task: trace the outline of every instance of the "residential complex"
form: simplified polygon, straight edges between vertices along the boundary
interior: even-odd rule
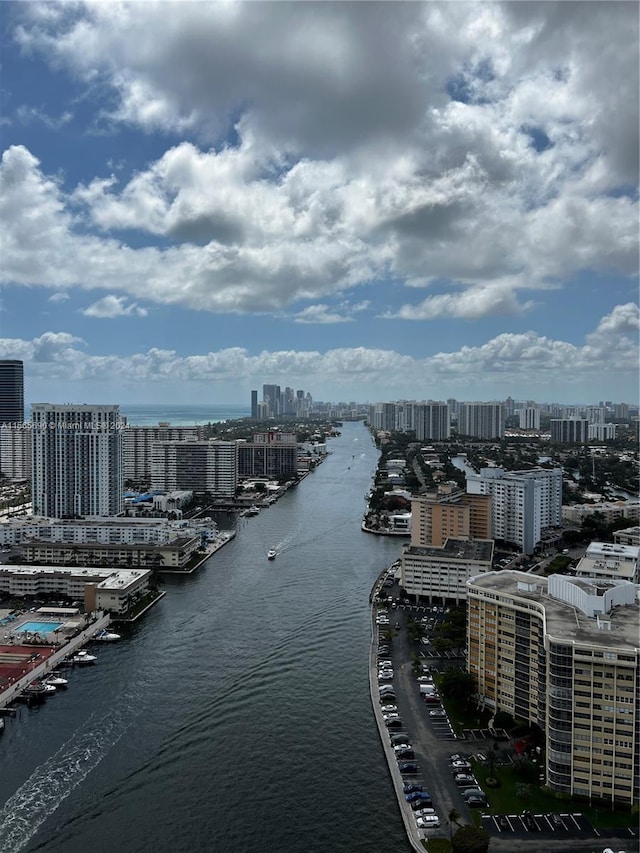
[[[550,423],[551,441],[557,443],[587,443],[589,439],[589,420],[580,418],[565,418],[563,419],[551,419]]]
[[[450,414],[449,407],[446,403],[436,402],[413,404],[413,429],[418,440],[441,441],[449,439],[450,435]]]
[[[503,404],[497,403],[474,403],[462,403],[459,409],[457,430],[458,435],[482,439],[495,439],[504,437],[505,425],[505,416]]]
[[[598,580],[615,581],[623,580],[636,584],[640,582],[638,567],[640,548],[636,546],[598,542],[592,542],[587,549],[585,557],[581,558],[575,570],[576,577],[582,577],[593,578]]]
[[[154,443],[161,441],[185,441],[202,440],[204,436],[204,428],[199,426],[173,426],[168,422],[161,422],[157,425],[149,426],[127,426],[123,431],[122,441],[123,463],[123,475],[125,480],[150,483]]]
[[[298,467],[298,445],[294,440],[294,443],[275,442],[243,443],[238,443],[238,475],[239,479],[258,477],[263,477],[279,479],[291,479],[297,477]]]
[[[601,515],[605,523],[609,524],[620,519],[627,519],[631,522],[640,520],[640,500],[631,500],[627,501],[602,502],[590,504],[577,504],[562,506],[562,518],[563,522],[580,525],[584,519],[595,514]]]
[[[639,701],[640,695],[638,622],[640,616],[635,584],[553,575],[546,579],[515,571],[479,574],[468,582],[467,660],[469,672],[476,677],[479,706],[507,712],[517,719],[540,727],[546,736],[545,769],[546,785],[560,793],[629,806],[639,799]]]
[[[448,538],[461,539],[492,539],[491,495],[471,494],[444,484],[434,493],[412,499],[411,545],[420,547],[430,545],[443,546]]]
[[[538,407],[528,406],[518,410],[519,425],[520,429],[539,431],[540,429],[540,411]]]
[[[82,405],[37,403],[32,406],[32,500],[34,513],[59,518],[92,515],[110,516],[119,513],[123,507],[122,423],[117,405]]]
[[[106,610],[118,614],[123,613],[148,591],[152,570],[144,568],[126,569],[77,567],[25,566],[15,566],[0,565],[0,594],[10,598],[28,596],[35,597],[45,594],[57,593],[70,599],[77,599],[84,602],[84,609],[87,613],[98,610]]]
[[[153,443],[151,481],[152,489],[162,491],[189,490],[199,494],[207,493],[214,498],[234,498],[238,484],[238,444],[232,441],[207,440],[209,441],[158,441]]]
[[[467,490],[470,494],[490,495],[492,499],[492,523],[493,537],[518,545],[523,553],[532,554],[546,530],[560,526],[562,518],[562,468],[547,469],[539,468],[524,471],[506,472],[498,467],[481,469],[480,473],[468,473],[466,478]]]
[[[467,598],[467,580],[479,573],[491,571],[494,546],[493,540],[473,540],[448,538],[443,546],[427,546],[423,547],[411,545],[404,548],[401,559],[400,584],[407,594],[422,597],[432,601],[455,600],[457,604]]]

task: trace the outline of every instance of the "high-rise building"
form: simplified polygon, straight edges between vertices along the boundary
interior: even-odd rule
[[[460,407],[458,418],[458,434],[470,437],[484,439],[495,439],[504,437],[505,422],[504,407],[498,403],[462,403]]]
[[[238,443],[230,441],[208,440],[210,441],[180,441],[154,442],[153,447],[151,484],[153,489],[165,491],[188,490],[200,494],[207,493],[215,498],[233,498],[237,489],[238,477]]]
[[[118,514],[123,507],[122,423],[117,405],[83,405],[38,403],[32,405],[32,498],[34,514],[59,518],[85,516],[109,516]]]
[[[443,546],[448,538],[488,540],[492,538],[491,496],[481,494],[471,494],[448,486],[441,487],[437,493],[412,498],[411,545],[420,547],[429,545]]]
[[[123,431],[122,445],[123,457],[123,475],[126,480],[149,483],[151,478],[153,450],[154,443],[158,441],[176,441],[197,440],[203,438],[204,428],[197,426],[173,426],[167,422],[161,422],[157,425],[143,426],[128,426]]]
[[[467,658],[469,671],[476,679],[478,700],[488,709],[507,712],[515,718],[540,727],[546,736],[544,773],[546,785],[558,793],[628,806],[639,801],[638,751],[638,698],[640,694],[638,632],[638,606],[635,584],[555,575],[546,578],[515,571],[481,573],[468,581]]]
[[[258,418],[258,390],[251,390],[251,418],[255,420]]]
[[[418,403],[414,405],[414,428],[417,439],[421,441],[446,441],[450,436],[450,423],[449,404],[440,402],[430,402],[428,403]]]
[[[478,473],[468,473],[466,478],[467,490],[470,494],[492,495],[492,526],[494,538],[517,544],[525,554],[532,554],[542,538],[544,531],[562,525],[562,469],[532,469],[523,471],[507,472],[500,468],[484,468]]]
[[[27,432],[24,428],[24,391],[23,362],[19,360],[0,360],[0,476],[13,480],[21,480],[27,477],[29,464],[28,439]]]
[[[19,360],[0,360],[0,424],[11,424],[19,427],[24,421],[24,381],[23,362]]]
[[[271,384],[263,384],[263,401],[268,404],[270,416],[276,416],[282,414],[281,401],[281,390],[279,385]]]
[[[551,419],[550,424],[551,441],[557,443],[587,443],[589,439],[588,431],[589,429],[589,420],[580,418],[562,418],[560,419]]]
[[[540,430],[540,410],[536,407],[527,406],[527,407],[520,409],[518,413],[520,429],[527,430]]]
[[[617,424],[613,423],[590,423],[588,429],[588,440],[607,441],[615,440],[617,431]]]

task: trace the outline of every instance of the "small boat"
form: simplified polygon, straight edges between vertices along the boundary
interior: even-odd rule
[[[43,688],[45,696],[51,695],[51,694],[55,693],[57,689],[56,686],[46,681],[42,681],[41,684]]]
[[[105,642],[112,642],[117,641],[121,639],[121,635],[104,629],[100,631],[95,635],[94,639],[98,641]]]
[[[68,685],[68,680],[59,675],[54,674],[44,679],[44,683],[49,684],[57,688],[66,688]]]
[[[5,727],[5,721],[1,716],[0,719],[0,733],[1,735],[4,731]]]
[[[275,559],[277,555],[277,551],[273,548],[268,551],[267,555],[267,559],[269,560],[273,560]]]
[[[92,664],[97,661],[97,657],[88,653],[84,650],[81,650],[75,655],[71,658],[72,663],[76,664],[85,665]]]

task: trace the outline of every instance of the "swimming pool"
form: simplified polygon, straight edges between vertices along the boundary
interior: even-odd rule
[[[27,632],[32,633],[47,634],[53,632],[61,627],[65,623],[61,622],[42,622],[30,621],[25,623],[24,623],[15,629],[16,633],[22,633]]]

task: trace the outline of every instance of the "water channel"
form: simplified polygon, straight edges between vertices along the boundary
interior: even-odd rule
[[[255,518],[240,520],[236,539],[216,554],[201,571],[187,578],[165,577],[166,597],[117,644],[97,646],[98,666],[71,672],[69,690],[54,696],[41,709],[22,709],[0,738],[0,850],[57,853],[270,852],[406,853],[408,848],[370,706],[367,665],[370,630],[368,595],[377,573],[399,555],[401,542],[360,532],[360,520],[378,453],[362,423],[344,423],[341,436],[328,442],[331,455],[312,475]],[[276,545],[278,558],[267,562],[266,551]]]

